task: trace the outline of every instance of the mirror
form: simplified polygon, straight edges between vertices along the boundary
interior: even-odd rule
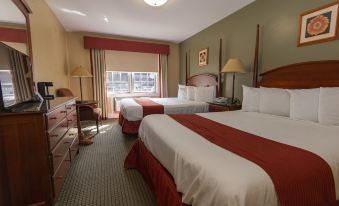
[[[29,54],[27,43],[27,29],[26,20],[25,16],[15,4],[12,0],[0,0],[0,27],[1,31],[5,33],[5,35],[1,35],[0,40],[3,43],[25,54]]]
[[[31,65],[30,50],[27,25],[26,17],[18,6],[23,2],[20,0],[0,0],[0,78],[0,84],[2,92],[1,98],[6,108],[26,101],[32,100],[34,92],[34,88],[33,73]]]

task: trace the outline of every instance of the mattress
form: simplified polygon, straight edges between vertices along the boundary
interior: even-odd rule
[[[152,115],[144,118],[139,131],[139,136],[147,148],[169,172],[173,176],[178,192],[182,193],[183,202],[190,205],[206,205],[249,206],[279,205],[273,183],[268,174],[259,166],[208,141],[166,115]],[[199,114],[204,117],[252,134],[307,150],[321,157],[329,164],[334,177],[337,199],[339,199],[339,192],[338,188],[339,178],[339,127],[321,125],[313,122],[293,120],[288,118],[251,112],[235,111],[231,112],[223,112]]]
[[[164,113],[167,114],[187,114],[200,113],[204,113],[209,111],[209,107],[208,103],[185,100],[181,100],[177,98],[150,98],[150,100],[154,101],[154,102],[159,104],[164,105]],[[138,121],[143,119],[143,110],[142,106],[135,102],[133,98],[126,98],[121,100],[120,105],[120,111],[126,120],[130,121]]]

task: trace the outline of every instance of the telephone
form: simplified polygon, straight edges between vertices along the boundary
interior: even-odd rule
[[[214,100],[216,103],[220,103],[224,104],[227,103],[229,98],[221,97],[217,97],[219,98],[215,98]]]
[[[238,98],[234,98],[234,99],[232,103],[232,98],[220,97],[217,98],[216,99],[215,97],[214,102],[221,104],[232,105],[240,105],[241,103],[239,99]]]

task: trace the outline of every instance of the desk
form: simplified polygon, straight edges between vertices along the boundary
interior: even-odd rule
[[[85,101],[78,101],[76,102],[77,116],[77,125],[78,129],[79,143],[83,145],[89,145],[93,143],[92,138],[96,135],[91,134],[89,135],[85,135],[82,131],[80,121],[80,113],[79,108],[82,106],[89,106],[95,108],[97,107],[98,101],[92,100],[87,100]]]

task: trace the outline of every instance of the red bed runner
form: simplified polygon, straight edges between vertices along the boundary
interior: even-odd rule
[[[151,114],[163,114],[164,112],[164,106],[153,101],[149,99],[145,98],[134,98],[135,102],[136,102],[142,106],[143,110],[143,115],[144,117]]]
[[[335,206],[336,202],[335,187],[332,172],[328,164],[320,157],[308,151],[250,134],[245,132],[193,114],[194,115],[168,115],[173,119],[215,144],[244,158],[255,163],[267,172],[274,183],[278,198],[281,206]]]

